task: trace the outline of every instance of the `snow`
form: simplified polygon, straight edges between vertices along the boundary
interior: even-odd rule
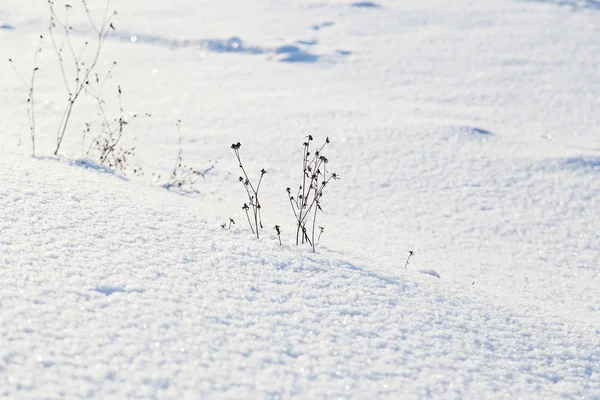
[[[438,272],[434,270],[430,269],[420,269],[419,272],[439,278],[440,278],[440,276]]]
[[[8,63],[1,63],[0,140],[0,399],[79,398],[345,398],[600,398],[600,120],[600,13],[595,1],[403,1],[357,2],[336,0],[263,3],[114,0],[116,31],[110,35],[102,54],[101,72],[118,62],[103,93],[111,116],[118,112],[116,85],[123,87],[123,112],[152,115],[127,124],[125,143],[137,146],[130,168],[143,167],[144,176],[120,175],[84,153],[91,137],[83,138],[84,123],[96,118],[96,105],[87,98],[78,105],[59,156],[53,156],[57,128],[66,94],[47,33],[47,4],[6,0],[0,9],[1,52],[27,77],[40,32],[46,36],[36,79],[37,156],[32,158],[26,111],[26,92]],[[284,189],[301,184],[302,143],[310,133],[318,144],[328,138],[328,168],[342,177],[326,187],[319,224],[325,228],[316,250],[295,246],[294,217]],[[241,207],[246,199],[231,144],[240,141],[243,162],[252,179],[267,169],[260,191],[265,229],[259,241],[252,236]],[[215,166],[191,190],[164,189],[177,155],[181,133],[184,163],[202,170]],[[87,20],[73,1],[72,38],[76,46],[91,38]],[[97,0],[89,5],[96,16],[105,5]],[[276,224],[282,226],[282,247],[272,227]],[[231,217],[237,222],[229,229],[220,228]]]

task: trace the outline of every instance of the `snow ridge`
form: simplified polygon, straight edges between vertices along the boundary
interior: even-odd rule
[[[247,232],[221,230],[217,222],[202,219],[195,201],[124,181],[107,174],[54,160],[6,158],[1,163],[8,181],[0,199],[3,240],[0,247],[4,268],[0,278],[2,314],[0,344],[0,395],[9,398],[87,397],[152,398],[368,398],[419,398],[574,397],[600,391],[598,369],[600,358],[598,332],[576,323],[568,325],[556,318],[540,317],[537,310],[501,305],[477,290],[477,285],[454,285],[409,269],[386,275],[369,272],[372,267],[355,264],[324,248],[317,255],[286,244],[281,248],[273,237],[256,242]]]

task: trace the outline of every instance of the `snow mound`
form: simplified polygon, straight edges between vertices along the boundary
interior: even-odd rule
[[[357,264],[323,248],[317,254],[278,243],[273,236],[257,241],[245,232],[220,229],[218,221],[198,212],[197,199],[189,199],[54,159],[25,159],[9,156],[0,161],[5,181],[0,196],[2,240],[0,248],[4,273],[0,274],[2,321],[0,332],[0,395],[25,399],[42,397],[155,398],[412,398],[435,397],[488,398],[503,393],[508,397],[533,397],[576,396],[597,391],[600,354],[597,332],[544,315],[534,309],[511,308],[485,296],[473,286],[424,281],[403,270],[388,275],[372,272],[374,266]]]
[[[440,276],[438,272],[432,269],[422,269],[418,271],[424,274],[429,275],[439,278],[440,278]]]

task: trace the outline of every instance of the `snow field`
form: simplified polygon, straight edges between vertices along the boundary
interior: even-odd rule
[[[512,308],[481,292],[476,285],[455,285],[415,271],[396,269],[383,276],[323,248],[318,255],[277,244],[272,236],[257,243],[250,234],[225,230],[199,217],[195,202],[60,160],[31,160],[9,155],[8,175],[22,180],[7,183],[1,208],[14,210],[3,218],[2,326],[3,396],[10,398],[82,397],[183,398],[293,398],[393,398],[402,393],[409,398],[540,397],[574,396],[599,391],[597,366],[600,358],[596,331],[587,324],[569,323],[535,309]],[[32,227],[28,236],[21,235],[23,225]]]
[[[598,133],[600,29],[595,1],[417,1],[362,3],[339,1],[266,2],[260,6],[244,1],[173,2],[114,0],[116,29],[103,50],[102,72],[118,63],[105,89],[108,111],[116,113],[116,85],[122,85],[124,113],[153,114],[128,125],[124,144],[137,145],[132,167],[143,166],[145,176],[124,179],[86,160],[82,127],[97,114],[94,103],[86,100],[79,104],[60,157],[50,157],[65,95],[50,45],[41,54],[37,87],[38,158],[31,159],[23,91],[8,63],[0,63],[0,149],[0,399],[66,398],[390,398],[600,398],[599,279],[600,142]],[[343,178],[326,189],[320,223],[326,228],[316,254],[292,245],[293,218],[284,189],[299,184],[302,140],[310,133],[318,143],[330,136],[329,166]],[[46,4],[7,0],[0,9],[0,53],[26,72],[39,35],[47,30]],[[245,199],[230,143],[239,142],[248,171],[269,170],[261,191],[266,232],[258,243],[251,237],[240,208]],[[181,119],[185,163],[198,168],[215,167],[190,196],[159,188],[175,162],[178,146],[177,119]],[[77,45],[90,38],[85,16],[73,13],[73,40]],[[282,225],[282,248],[271,230],[274,224]],[[230,232],[218,227],[230,217],[237,221]],[[403,268],[409,249],[415,252],[407,270]],[[94,13],[103,11],[99,1],[90,5]]]

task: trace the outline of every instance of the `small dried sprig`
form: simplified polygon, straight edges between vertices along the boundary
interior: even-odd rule
[[[211,166],[202,170],[191,167],[187,165],[183,162],[183,149],[182,147],[181,120],[177,120],[176,125],[178,136],[178,150],[176,160],[168,182],[162,186],[167,189],[171,189],[176,188],[176,189],[195,190],[195,186],[200,178],[205,179],[207,173],[214,169],[214,165]]]
[[[279,225],[275,225],[274,228],[274,230],[276,231],[279,241],[281,247],[282,244],[281,239],[280,234],[281,236],[281,229]]]
[[[259,191],[264,176],[268,172],[263,168],[260,172],[260,177],[258,183],[255,187],[250,180],[241,160],[240,153],[241,143],[238,142],[231,145],[231,148],[234,152],[238,161],[238,163],[243,175],[238,178],[239,182],[242,183],[248,197],[248,203],[244,203],[243,209],[246,213],[253,234],[256,234],[257,239],[260,239],[259,230],[263,228],[261,213],[261,204],[259,200]],[[252,210],[254,225],[251,222],[249,214],[250,206]]]
[[[224,229],[230,230],[233,223],[234,225],[235,223],[235,221],[231,218],[229,218],[229,223],[228,227],[226,223],[222,223],[221,226]]]
[[[309,243],[315,252],[315,231],[317,226],[316,221],[318,211],[323,211],[321,204],[323,193],[325,188],[331,180],[338,180],[339,176],[335,173],[330,173],[327,169],[327,165],[329,161],[322,153],[323,149],[331,142],[328,136],[324,144],[317,150],[311,153],[311,143],[314,141],[312,135],[308,135],[306,140],[303,144],[302,184],[300,185],[295,198],[292,194],[291,188],[285,189],[297,224],[296,241],[297,245],[305,243]],[[312,222],[312,225],[308,229],[306,224]],[[317,242],[320,238],[323,231],[322,227]]]
[[[253,234],[255,233],[254,229],[250,220],[249,211],[249,207],[245,202],[242,207],[242,210],[244,210],[246,214],[249,225]]]
[[[104,103],[100,98],[97,91],[92,87],[90,83],[87,83],[89,93],[94,97],[99,108],[99,117],[101,124],[100,132],[94,137],[86,153],[89,156],[93,152],[97,155],[100,165],[105,165],[120,172],[121,174],[126,175],[129,165],[129,160],[135,153],[135,145],[126,148],[120,147],[124,136],[125,127],[140,116],[151,118],[151,114],[137,115],[136,113],[126,118],[122,103],[122,90],[120,84],[117,88],[117,96],[119,108],[119,116],[109,121],[103,105]],[[90,132],[90,127],[95,122],[85,123],[84,136]],[[141,172],[141,168],[133,169],[134,175]]]
[[[405,269],[407,268],[409,261],[411,257],[411,255],[412,257],[414,253],[413,251],[409,251],[409,254],[407,260],[406,259]]]

